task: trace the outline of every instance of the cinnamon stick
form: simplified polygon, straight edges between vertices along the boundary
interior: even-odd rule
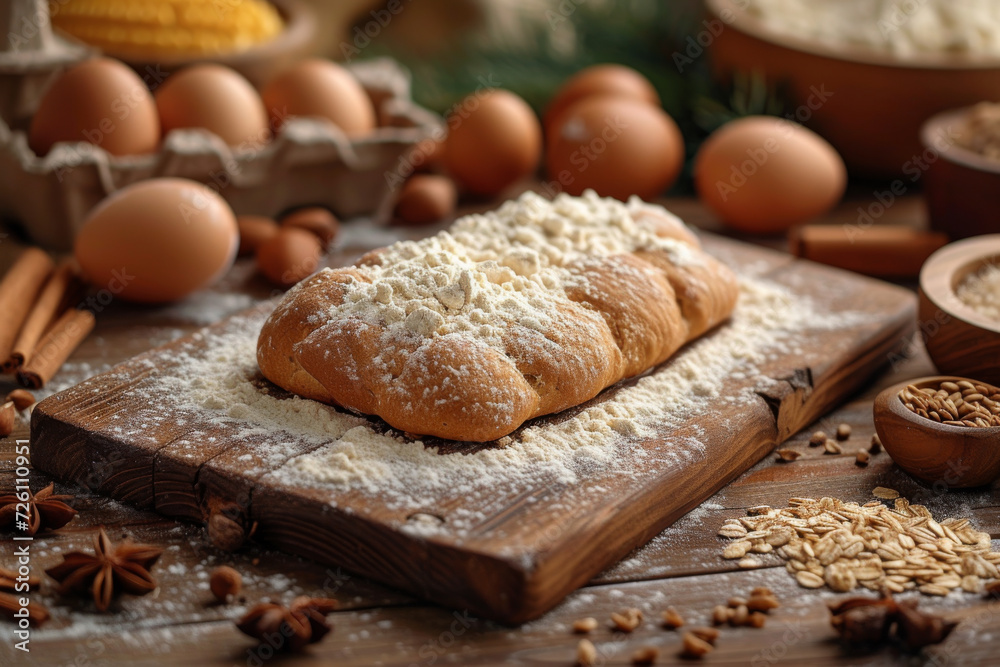
[[[59,265],[49,278],[24,322],[15,342],[10,356],[3,364],[3,372],[15,372],[26,363],[45,331],[65,306],[67,296],[75,285],[75,278],[71,261],[67,259]]]
[[[33,305],[40,290],[53,269],[53,262],[49,256],[40,249],[31,247],[24,251],[0,282],[0,361],[6,361],[10,356],[19,332]]]
[[[790,254],[821,263],[864,274],[879,277],[913,278],[918,275],[925,260],[938,249],[948,243],[948,237],[941,233],[924,231],[904,226],[877,225],[866,228],[835,225],[806,225],[789,231]]]
[[[95,320],[94,314],[86,310],[70,309],[60,317],[52,327],[46,332],[26,365],[21,368],[17,375],[18,382],[23,386],[33,389],[39,389],[45,385],[70,355],[94,328]]]

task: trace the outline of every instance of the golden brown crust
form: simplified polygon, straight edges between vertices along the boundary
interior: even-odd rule
[[[607,256],[587,256],[563,265],[569,276],[561,287],[566,298],[554,305],[551,321],[542,329],[507,322],[499,348],[471,335],[451,333],[437,335],[391,332],[382,323],[351,316],[327,317],[360,282],[369,282],[361,270],[352,267],[319,273],[292,290],[264,326],[259,340],[258,359],[262,373],[276,384],[303,396],[379,417],[400,430],[458,440],[487,441],[506,435],[531,418],[559,411],[593,398],[604,388],[665,361],[682,346],[727,319],[738,296],[738,280],[725,266],[696,249],[695,261],[677,262],[668,251],[652,249]],[[685,228],[666,217],[655,232],[697,247],[697,240]],[[377,250],[358,261],[361,267],[381,264],[384,255]]]
[[[334,402],[328,390],[311,375],[303,370],[295,359],[293,346],[308,336],[317,326],[314,322],[317,314],[341,302],[347,292],[351,280],[367,281],[364,276],[351,267],[332,271],[320,272],[302,281],[288,293],[265,323],[258,338],[257,361],[263,375],[286,390],[304,397],[328,403]]]

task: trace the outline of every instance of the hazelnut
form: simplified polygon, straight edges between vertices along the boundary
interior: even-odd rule
[[[307,207],[295,211],[281,218],[281,226],[287,228],[293,227],[302,229],[315,235],[320,241],[323,252],[327,251],[338,235],[340,226],[339,221],[327,209],[320,207]]]
[[[221,602],[226,602],[229,597],[238,595],[242,587],[242,577],[240,573],[231,567],[225,566],[221,566],[212,571],[210,578],[210,589],[214,596]]]

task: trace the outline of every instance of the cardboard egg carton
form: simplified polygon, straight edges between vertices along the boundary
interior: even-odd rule
[[[55,249],[68,249],[88,212],[106,196],[130,184],[154,177],[183,177],[205,183],[228,201],[237,214],[276,215],[287,209],[305,205],[324,205],[344,219],[364,215],[383,220],[390,213],[396,190],[411,169],[408,158],[418,144],[430,138],[443,136],[444,120],[411,101],[409,73],[392,59],[376,59],[347,65],[370,95],[377,111],[379,127],[369,136],[350,139],[332,124],[318,119],[296,118],[287,120],[277,136],[259,148],[234,151],[215,135],[205,130],[174,130],[166,136],[156,154],[135,156],[112,156],[95,145],[83,142],[57,144],[44,158],[30,150],[23,122],[8,126],[8,117],[0,120],[0,215],[16,220],[36,243]]]

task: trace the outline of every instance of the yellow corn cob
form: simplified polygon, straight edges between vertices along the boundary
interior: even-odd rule
[[[54,27],[111,55],[137,59],[171,56],[215,54],[240,51],[273,39],[283,28],[282,20],[275,7],[265,0],[50,0],[50,11]]]

